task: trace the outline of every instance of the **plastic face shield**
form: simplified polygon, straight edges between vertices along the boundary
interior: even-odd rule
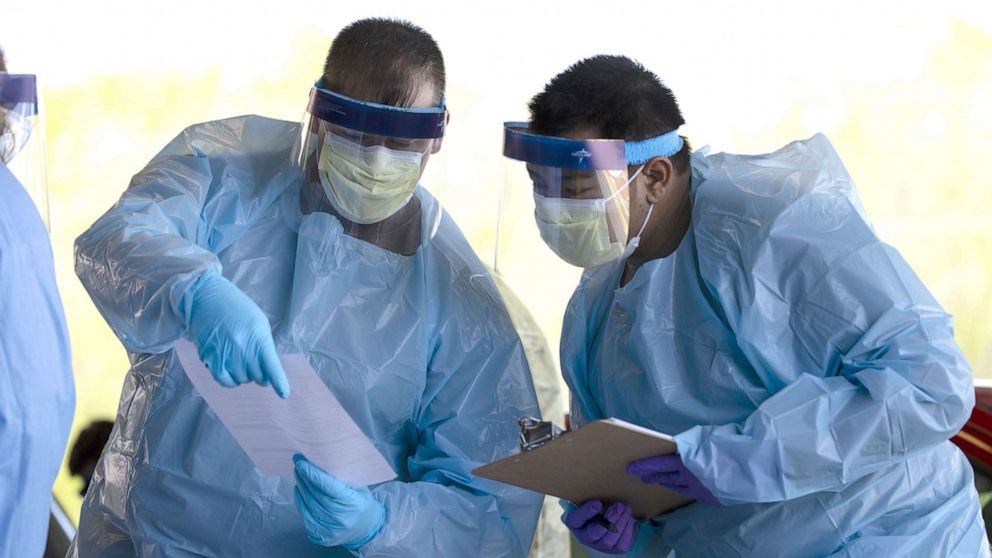
[[[626,242],[629,216],[627,195],[624,187],[628,172],[623,141],[605,140],[582,141],[530,134],[526,123],[511,122],[504,124],[503,165],[504,182],[499,207],[494,268],[532,314],[551,347],[558,347],[563,313],[582,272],[581,267],[570,263],[558,253],[567,243],[566,237],[556,237],[554,227],[538,227],[536,198],[552,212],[573,203],[579,206],[600,205],[605,212],[604,225],[608,228],[607,235],[620,247]],[[557,364],[557,351],[551,351]]]
[[[614,255],[618,258],[627,240],[629,219],[628,167],[624,140],[580,140],[531,134],[525,123],[509,122],[504,125],[504,156],[511,161],[506,173],[507,181],[503,199],[511,201],[507,205],[521,205],[511,200],[525,196],[531,198],[531,222],[537,224],[541,238],[559,257],[578,267],[601,264]],[[578,259],[574,253],[576,242],[591,248],[595,244],[603,254],[594,261]],[[513,218],[504,213],[511,208],[505,207],[501,222]],[[500,233],[510,233],[504,226]],[[497,263],[502,254],[498,250]]]
[[[408,192],[397,198],[396,184],[411,184],[410,179],[416,181],[427,157],[439,150],[445,130],[446,112],[443,99],[439,107],[419,108],[405,108],[357,100],[320,87],[311,89],[309,104],[304,118],[296,161],[310,188],[327,192],[328,200],[339,215],[359,226],[383,224],[388,229],[392,214],[399,214],[412,194],[412,186],[400,189]],[[428,236],[432,236],[440,220],[441,212],[432,210],[427,228]],[[435,186],[429,189],[434,198],[440,201],[440,189]],[[332,161],[336,161],[335,167],[339,172],[323,172]]]
[[[47,227],[49,223],[47,180],[46,149],[44,133],[44,126],[36,76],[29,74],[13,74],[0,72],[0,118],[3,122],[3,131],[0,135],[0,161],[6,165],[32,197]]]

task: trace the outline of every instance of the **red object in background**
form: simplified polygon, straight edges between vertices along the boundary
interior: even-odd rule
[[[963,428],[951,441],[957,445],[966,455],[980,462],[992,472],[992,381],[975,379],[976,405],[969,420]]]

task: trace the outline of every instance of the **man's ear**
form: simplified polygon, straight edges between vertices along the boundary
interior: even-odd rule
[[[443,136],[439,138],[436,138],[433,142],[431,150],[431,154],[435,154],[439,152],[442,146],[443,140]],[[451,115],[450,111],[446,110],[445,113],[445,134],[447,133],[447,129],[450,122]]]
[[[669,189],[675,181],[675,172],[674,165],[668,157],[654,157],[646,163],[643,170],[645,195],[648,202],[652,204],[657,203],[663,199]]]

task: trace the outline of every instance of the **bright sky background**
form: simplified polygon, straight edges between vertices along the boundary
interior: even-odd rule
[[[505,180],[501,151],[501,122],[526,118],[525,102],[552,76],[582,57],[602,53],[629,54],[657,73],[676,93],[688,124],[681,130],[696,146],[743,153],[767,152],[817,132],[826,133],[844,159],[883,238],[901,250],[943,304],[957,316],[957,335],[978,375],[992,376],[992,169],[988,162],[992,141],[992,5],[986,0],[959,2],[700,2],[684,1],[570,2],[509,1],[497,2],[195,2],[0,0],[0,40],[12,72],[38,73],[45,86],[52,229],[58,272],[73,341],[78,395],[77,430],[95,418],[114,416],[127,363],[125,354],[72,273],[72,242],[119,197],[129,180],[156,151],[188,124],[250,112],[297,121],[333,36],[345,24],[365,16],[397,16],[421,25],[437,39],[446,57],[451,124],[440,161],[433,161],[424,182],[441,188],[443,200],[484,260],[492,261],[499,194]],[[541,272],[507,278],[556,345],[562,309],[577,275],[571,268],[549,264]],[[56,487],[61,495],[76,491],[78,481],[62,477]],[[546,264],[538,245],[534,261]]]

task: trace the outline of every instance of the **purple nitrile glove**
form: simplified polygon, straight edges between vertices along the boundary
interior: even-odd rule
[[[631,509],[626,503],[613,503],[603,511],[604,504],[598,500],[591,500],[566,513],[563,521],[581,543],[596,550],[611,554],[623,554],[628,552],[635,544],[638,532],[638,522],[632,515]],[[607,522],[615,527],[615,533],[607,528]]]
[[[716,506],[723,505],[695,475],[687,469],[678,454],[668,454],[645,459],[631,463],[627,469],[628,473],[639,477],[642,482],[648,484],[659,484],[673,491],[706,504]]]

